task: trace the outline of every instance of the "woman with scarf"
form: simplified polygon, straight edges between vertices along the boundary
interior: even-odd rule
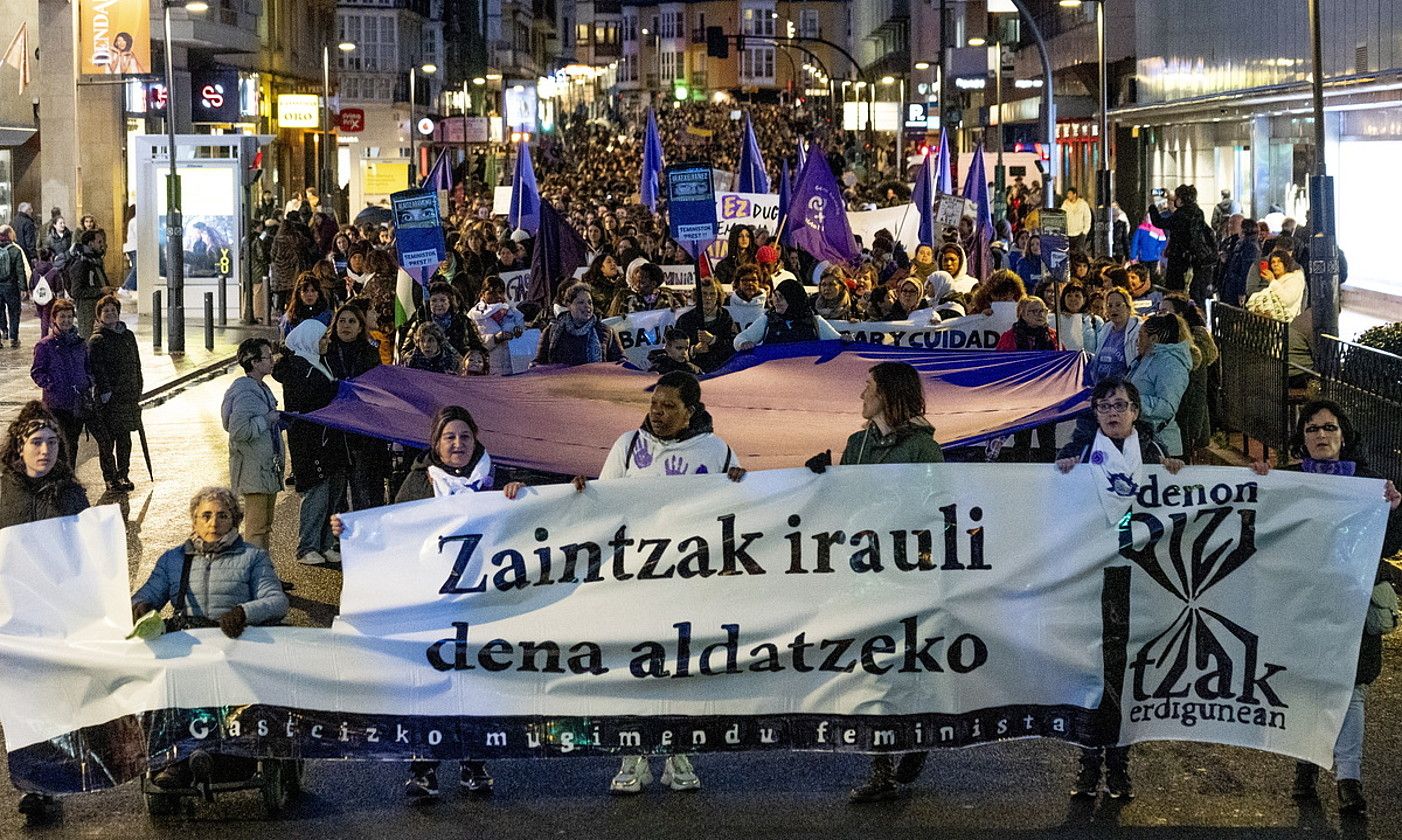
[[[1001,351],[1053,351],[1062,349],[1055,330],[1048,325],[1048,307],[1040,297],[1025,296],[1017,302],[1017,320],[1012,327],[1001,335],[995,349]],[[1034,433],[1038,436],[1037,462],[1051,462],[1055,451],[1055,422],[1015,433],[1012,459],[1020,463],[1028,461],[1032,454],[1032,437]]]
[[[940,267],[936,263],[934,247],[926,244],[921,244],[916,247],[909,266],[910,275],[923,283]]]
[[[825,319],[813,313],[802,287],[796,280],[785,280],[776,287],[773,299],[773,309],[765,317],[758,319],[736,336],[733,343],[737,351],[751,350],[759,344],[776,344],[823,340],[838,340],[842,337]]]
[[[300,275],[295,286],[293,294],[289,296],[286,310],[281,317],[279,324],[282,338],[286,339],[291,332],[300,324],[309,320],[319,323],[323,332],[330,325],[331,315],[331,305],[321,284],[312,272],[308,271]]]
[[[65,299],[54,302],[51,314],[52,323],[51,332],[36,344],[31,369],[31,378],[42,390],[42,403],[57,420],[69,445],[65,451],[71,469],[75,468],[78,443],[85,421],[84,415],[92,409],[91,392],[93,382],[87,345],[76,327],[76,309],[72,301]]]
[[[88,343],[90,366],[93,375],[96,415],[89,424],[98,445],[99,460],[108,490],[125,493],[135,489],[129,477],[132,448],[131,434],[141,428],[141,408],[139,404],[143,389],[143,376],[138,345],[133,332],[120,320],[121,302],[116,295],[106,295],[97,304],[97,322]]]
[[[366,310],[355,300],[338,308],[331,328],[323,337],[320,348],[324,365],[336,381],[352,379],[380,365],[380,354],[370,341]],[[383,440],[346,432],[345,437],[350,506],[355,512],[384,505],[386,500],[386,480],[389,474],[388,448]]]
[[[615,257],[610,253],[602,253],[594,258],[582,279],[592,290],[595,311],[606,312],[614,299],[619,293],[627,290],[624,275]]]
[[[923,296],[925,283],[916,277],[907,275],[896,282],[893,294],[893,302],[888,312],[888,319],[894,321],[905,321],[910,319],[913,312],[927,308],[929,304]]]
[[[717,280],[713,277],[701,280],[701,305],[688,310],[678,317],[675,327],[686,335],[692,344],[691,359],[703,372],[715,371],[734,355],[733,338],[739,331],[728,309],[721,304],[723,289]]]
[[[1140,393],[1133,383],[1115,376],[1098,381],[1091,395],[1091,404],[1096,423],[1094,427],[1078,427],[1070,442],[1057,453],[1056,470],[1067,475],[1078,464],[1089,464],[1088,476],[1094,480],[1109,525],[1116,526],[1132,505],[1137,487],[1144,481],[1144,466],[1160,464],[1173,475],[1183,468],[1183,461],[1171,457],[1156,441],[1149,425],[1140,420]],[[1134,795],[1129,772],[1129,747],[1082,748],[1078,774],[1071,790],[1073,797],[1095,798],[1100,790],[1103,766],[1107,794],[1114,799],[1132,799]]]
[[[661,375],[654,388],[648,413],[638,429],[623,432],[612,447],[599,474],[599,479],[709,474],[726,476],[732,481],[740,481],[746,473],[732,449],[713,430],[712,420],[701,400],[701,385],[690,373],[677,371]],[[610,782],[609,792],[620,795],[638,795],[653,779],[647,755],[623,757],[620,769]],[[666,756],[660,782],[675,791],[697,791],[702,786],[688,755],[677,754]],[[514,481],[504,488],[507,498],[516,498],[524,486]],[[587,484],[584,476],[575,476],[573,484],[581,493]]]
[[[287,440],[296,490],[301,496],[296,560],[308,566],[340,561],[340,556],[328,526],[329,516],[339,508],[346,485],[348,461],[343,433],[325,426],[300,419],[292,419],[287,427]],[[320,346],[326,331],[318,321],[309,320],[301,323],[287,336],[286,347],[291,352],[282,354],[273,367],[272,376],[283,385],[283,396],[287,411],[302,414],[313,412],[329,404],[337,392],[337,380],[322,358]]]
[[[818,291],[809,298],[810,306],[818,316],[830,320],[846,321],[855,320],[851,297],[840,268],[832,266],[822,273],[818,285]]]
[[[1301,407],[1290,442],[1291,452],[1302,462],[1284,469],[1312,474],[1382,478],[1361,459],[1361,436],[1341,407],[1330,400],[1315,400]],[[1354,688],[1334,750],[1334,769],[1340,815],[1363,816],[1367,807],[1361,782],[1361,767],[1363,759],[1365,698],[1368,686],[1380,675],[1382,662],[1382,628],[1364,623]],[[1391,510],[1368,614],[1395,608],[1396,594],[1390,587],[1397,574],[1386,560],[1402,547],[1402,523],[1397,514],[1402,495],[1389,479],[1384,485],[1384,499]],[[1316,800],[1319,767],[1309,762],[1297,762],[1292,797],[1298,801]],[[1270,469],[1268,463],[1258,462],[1251,467],[1259,475],[1266,475]]]
[[[576,283],[568,289],[563,299],[565,311],[552,321],[541,338],[535,364],[562,364],[571,366],[599,362],[616,362],[623,358],[622,346],[617,334],[594,314],[592,291],[586,283]]]
[[[442,374],[457,375],[462,372],[464,361],[448,341],[441,327],[436,322],[428,321],[419,324],[413,332],[413,347],[401,355],[400,365],[413,369]]]
[[[525,324],[524,316],[508,302],[504,280],[497,276],[492,276],[484,279],[479,301],[468,313],[489,353],[487,369],[490,375],[510,375],[513,371],[509,342],[523,335]]]

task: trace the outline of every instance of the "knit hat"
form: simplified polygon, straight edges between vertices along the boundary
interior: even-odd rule
[[[770,245],[764,245],[757,249],[755,257],[756,261],[761,264],[775,264],[779,262],[779,253],[777,249]]]
[[[637,257],[628,264],[624,277],[629,279],[637,269],[651,261],[644,257]]]

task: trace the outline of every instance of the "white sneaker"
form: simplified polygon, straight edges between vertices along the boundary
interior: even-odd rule
[[[323,554],[326,563],[340,563],[342,559],[339,551],[335,549],[328,549]]]
[[[318,551],[313,550],[297,558],[298,562],[305,565],[321,565],[327,563],[327,558]]]
[[[695,791],[700,789],[701,783],[688,756],[684,755],[675,755],[666,757],[664,769],[660,778],[661,783],[675,791]]]
[[[620,769],[610,783],[610,792],[614,794],[627,795],[633,795],[641,793],[644,787],[651,783],[653,779],[646,756],[630,756],[623,758]]]

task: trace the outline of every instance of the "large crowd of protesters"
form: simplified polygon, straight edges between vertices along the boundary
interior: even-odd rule
[[[1305,304],[1306,237],[1288,220],[1277,229],[1243,216],[1226,195],[1208,220],[1191,184],[1149,207],[1135,230],[1121,211],[1107,236],[1072,189],[1064,198],[1070,248],[1064,275],[1049,271],[1037,222],[1041,186],[1014,181],[1005,196],[1009,213],[989,232],[970,225],[908,251],[889,231],[878,231],[853,265],[820,260],[779,242],[775,231],[741,225],[731,228],[727,252],[690,288],[668,287],[662,267],[693,262],[667,235],[666,217],[638,203],[641,125],[568,118],[536,154],[541,194],[582,236],[588,251],[578,274],[549,278],[547,297],[512,296],[504,279],[534,263],[534,238],[494,214],[483,184],[454,191],[444,225],[447,256],[427,283],[415,285],[415,311],[396,321],[395,229],[386,223],[339,223],[311,189],[282,207],[265,193],[248,243],[256,294],[249,321],[266,320],[276,335],[246,340],[238,349],[239,375],[224,397],[220,417],[229,437],[230,487],[204,489],[191,500],[191,537],[163,558],[133,599],[134,619],[172,604],[197,626],[217,626],[234,638],[248,625],[280,621],[289,607],[276,583],[276,562],[336,563],[343,529],[338,514],[414,499],[500,489],[513,499],[530,475],[499,484],[469,407],[451,406],[435,415],[422,452],[292,418],[330,404],[339,383],[386,364],[453,376],[512,374],[511,345],[539,327],[537,365],[574,365],[621,360],[622,345],[606,318],[662,309],[683,310],[651,358],[658,385],[638,429],[626,429],[598,473],[603,478],[660,474],[631,456],[641,435],[652,452],[687,451],[689,462],[742,481],[745,469],[715,429],[700,397],[705,375],[757,345],[839,339],[834,323],[953,319],[1015,303],[1017,322],[998,341],[998,351],[1083,350],[1093,387],[1090,409],[1059,448],[1056,427],[1036,428],[977,454],[987,460],[1043,462],[1063,471],[1098,456],[1177,469],[1196,458],[1219,429],[1220,358],[1202,311],[1215,298],[1277,320],[1294,321]],[[141,364],[134,339],[121,320],[122,302],[99,272],[105,241],[96,226],[80,233],[57,268],[53,242],[22,261],[14,229],[0,226],[0,292],[17,283],[44,323],[31,368],[43,398],[22,408],[0,450],[0,527],[76,512],[89,503],[74,474],[78,438],[85,427],[96,437],[108,493],[130,492],[131,435],[140,425]],[[907,364],[875,366],[860,395],[864,423],[844,445],[841,464],[940,462],[945,458],[926,415],[919,375]],[[748,106],[765,161],[794,167],[800,145],[827,158],[853,209],[909,200],[903,177],[892,190],[853,177],[856,138],[797,125],[774,106]],[[657,114],[668,153],[735,169],[742,125],[725,106],[686,105]],[[1357,455],[1360,436],[1340,406],[1318,401],[1301,410],[1292,446],[1305,471],[1367,474]],[[1340,809],[1360,813],[1363,693],[1382,661],[1379,639],[1365,637],[1356,693],[1336,752]],[[1127,748],[1084,751],[1072,790],[1075,796],[1132,797]],[[924,753],[874,759],[870,776],[851,792],[853,803],[890,800],[919,775]],[[285,557],[270,544],[277,497],[290,488],[300,498],[296,548]],[[188,598],[171,577],[182,558],[224,569],[224,577]],[[614,793],[638,793],[653,779],[646,757],[629,756],[608,786]],[[421,801],[439,796],[436,763],[416,762],[409,769],[406,796]],[[661,781],[677,791],[702,785],[690,756],[666,757]],[[460,785],[470,794],[489,794],[494,782],[482,761],[463,762]],[[172,764],[154,774],[157,786],[188,786],[190,767]],[[1319,768],[1300,763],[1292,794],[1312,798]],[[830,452],[809,460],[815,473],[833,466]],[[1400,497],[1389,481],[1386,495],[1395,510]],[[988,260],[971,260],[972,249],[987,247]],[[756,312],[743,328],[734,311]],[[21,808],[43,807],[30,793]]]

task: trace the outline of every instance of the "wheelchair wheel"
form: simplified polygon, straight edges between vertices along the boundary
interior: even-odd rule
[[[177,815],[180,808],[180,796],[176,794],[157,792],[147,792],[145,796],[146,809],[149,816],[155,818],[163,818]]]
[[[262,781],[260,790],[265,813],[270,817],[278,816],[283,812],[289,801],[291,793],[288,780],[291,773],[290,762],[274,759],[265,759],[259,762],[259,770]]]

